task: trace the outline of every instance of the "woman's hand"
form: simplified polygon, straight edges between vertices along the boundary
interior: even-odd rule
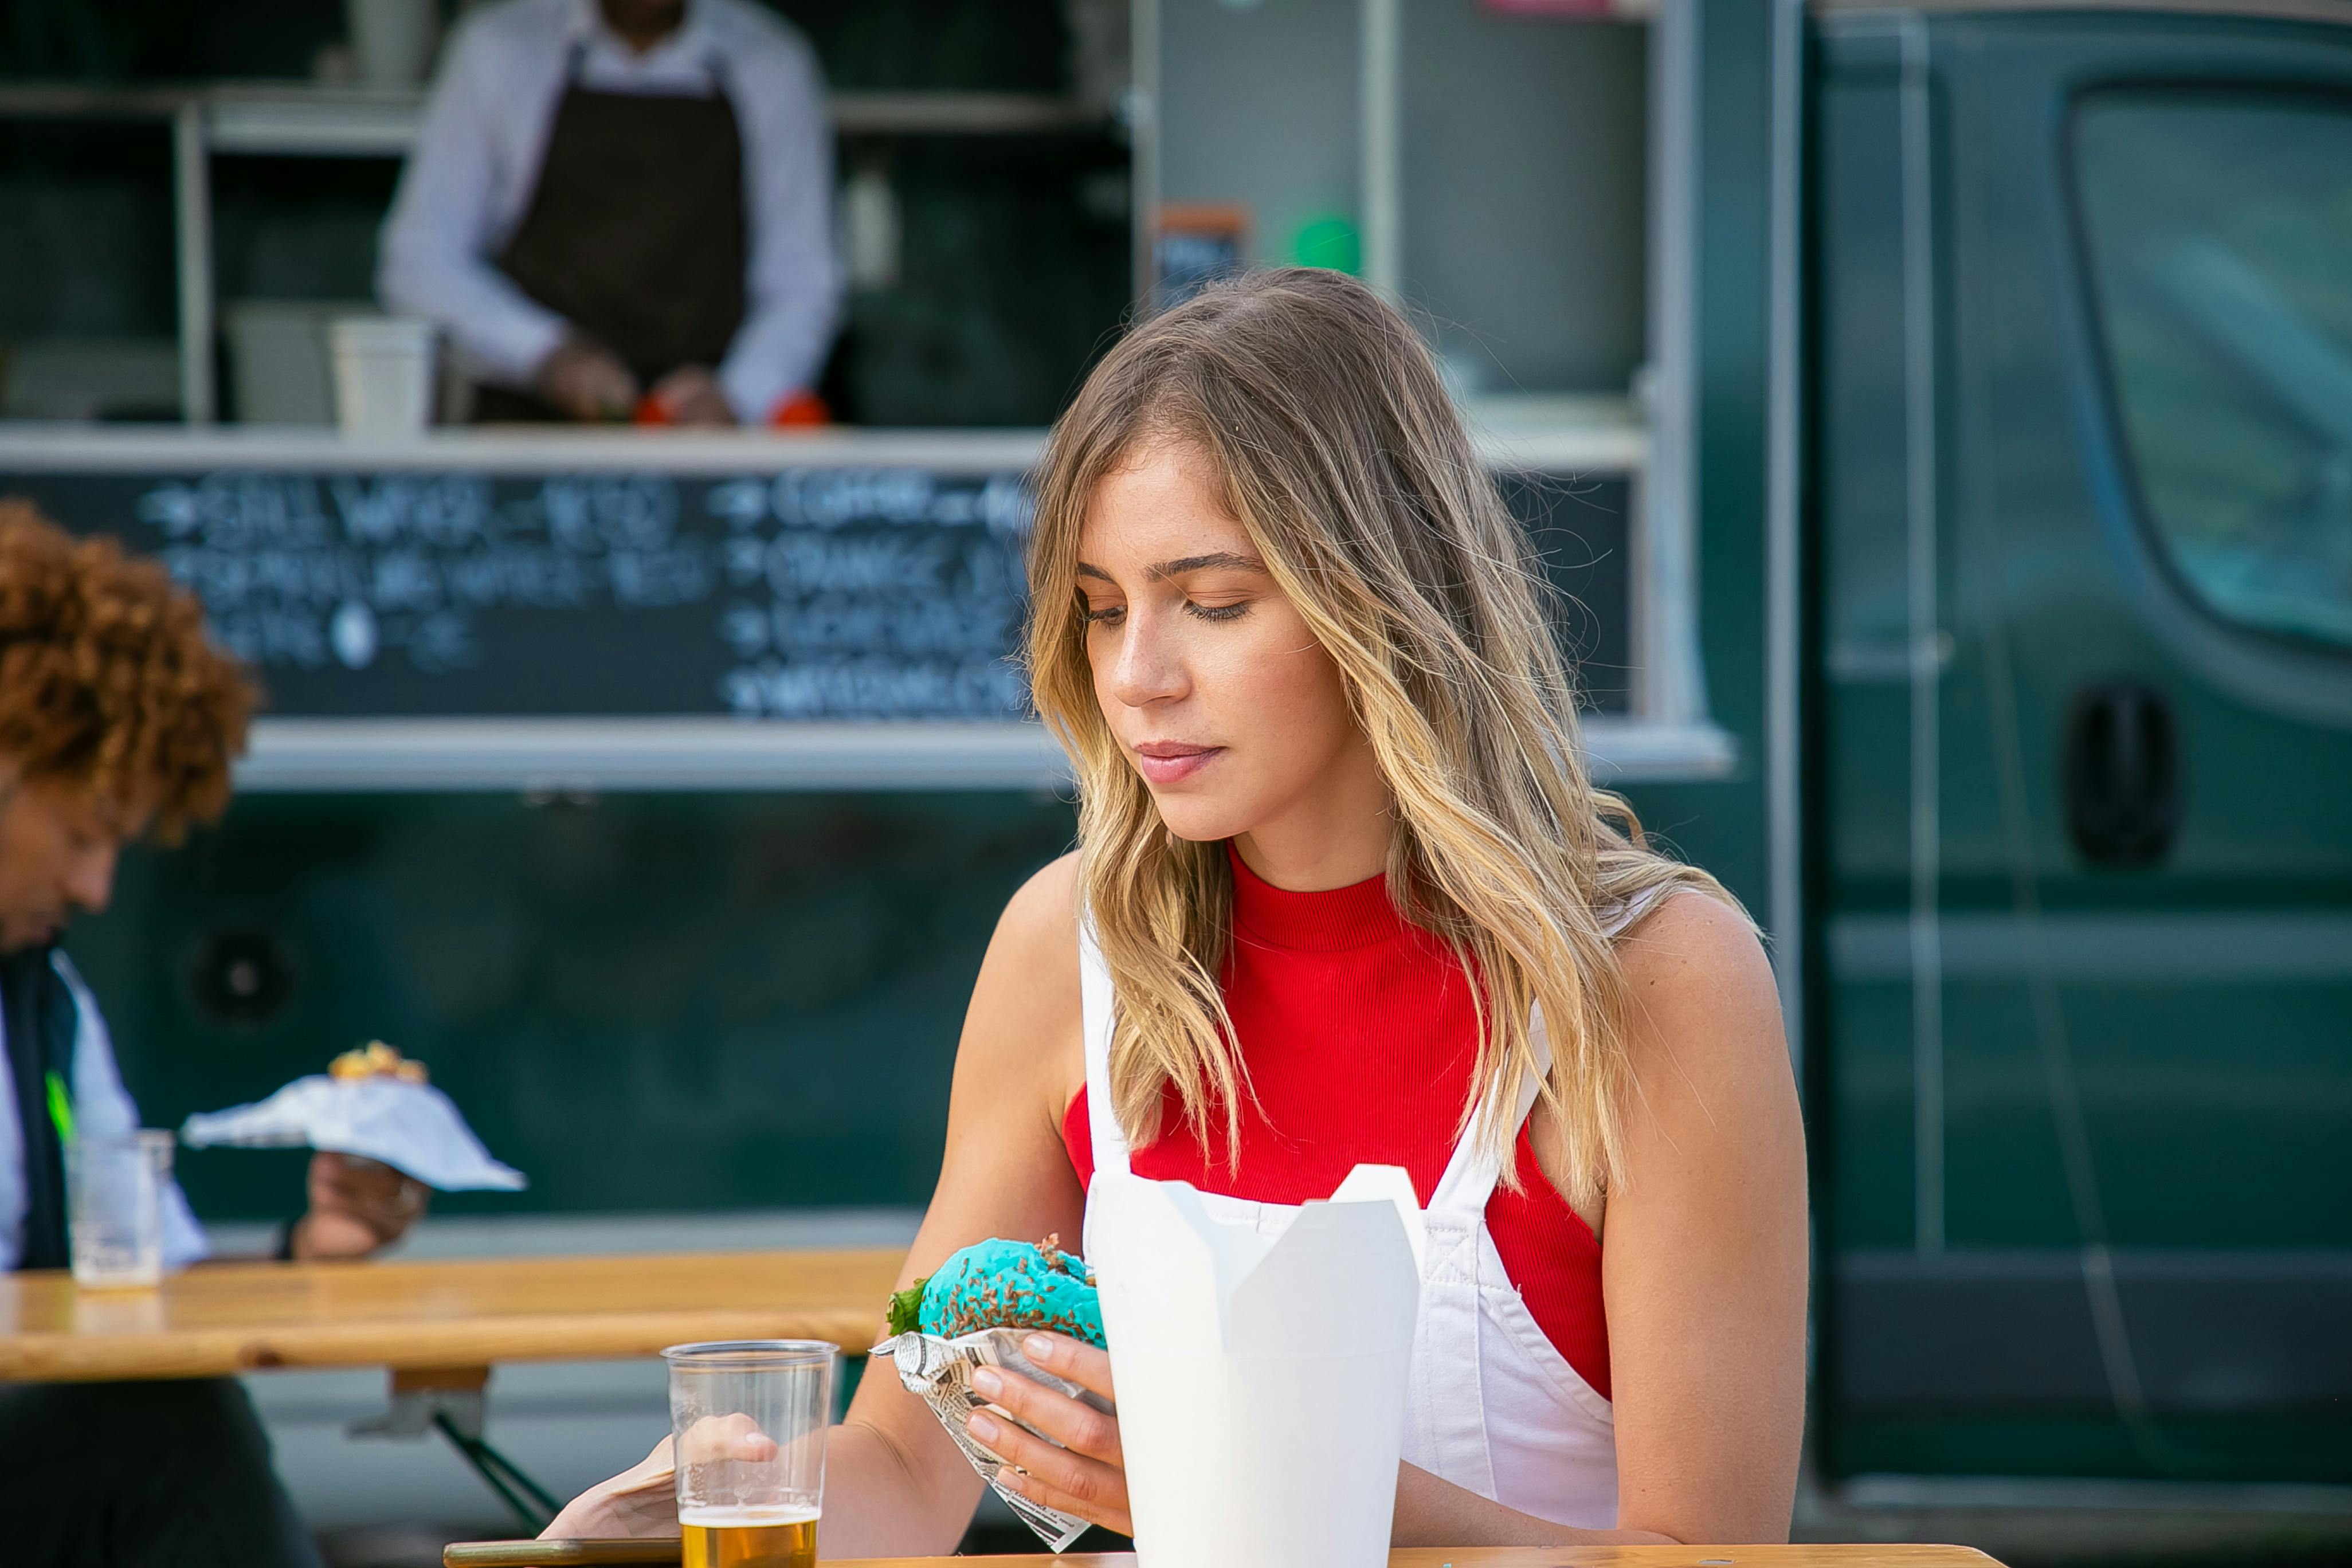
[[[1000,1481],[1027,1500],[1130,1535],[1132,1531],[1117,1417],[1013,1372],[982,1366],[974,1372],[971,1382],[977,1394],[1064,1445],[1058,1448],[1013,1422],[975,1411],[967,1427],[972,1437],[1006,1462]],[[1036,1333],[1024,1340],[1022,1352],[1033,1364],[1116,1403],[1107,1352],[1060,1334]]]
[[[542,1533],[541,1539],[587,1537],[674,1537],[681,1533],[677,1510],[676,1465],[672,1438],[665,1437],[640,1464],[589,1489],[570,1502]],[[688,1464],[727,1459],[758,1463],[774,1458],[778,1446],[747,1415],[739,1414],[701,1419],[686,1434]]]

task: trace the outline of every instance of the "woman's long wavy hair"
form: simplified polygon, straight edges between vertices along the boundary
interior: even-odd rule
[[[1117,1118],[1134,1147],[1156,1139],[1169,1086],[1205,1140],[1216,1117],[1231,1151],[1247,1084],[1221,995],[1234,895],[1223,846],[1175,838],[1107,724],[1094,689],[1076,569],[1087,511],[1101,481],[1150,447],[1181,443],[1206,458],[1231,512],[1337,666],[1394,801],[1386,889],[1403,917],[1444,940],[1465,963],[1479,1008],[1482,1048],[1464,1121],[1513,1181],[1514,1095],[1477,1092],[1534,1068],[1532,1009],[1539,1009],[1552,1059],[1541,1089],[1563,1132],[1570,1200],[1582,1207],[1622,1178],[1626,983],[1602,920],[1642,896],[1685,887],[1732,902],[1714,879],[1648,848],[1630,808],[1589,779],[1570,675],[1553,635],[1557,609],[1527,537],[1482,466],[1422,342],[1402,316],[1362,284],[1336,272],[1286,268],[1224,282],[1137,327],[1100,362],[1053,432],[1038,474],[1028,660],[1035,704],[1073,758],[1079,786],[1078,889],[1118,999],[1108,1074]]]

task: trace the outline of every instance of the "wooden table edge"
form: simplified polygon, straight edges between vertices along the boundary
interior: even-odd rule
[[[1387,1568],[1686,1568],[1728,1562],[1735,1568],[2000,1568],[1999,1562],[1973,1546],[1930,1543],[1798,1543],[1748,1545],[1587,1545],[1548,1548],[1401,1548],[1391,1551]],[[1136,1568],[1133,1553],[1042,1554],[988,1556],[989,1568]],[[822,1568],[938,1568],[972,1559],[940,1557],[821,1559]]]
[[[790,1338],[830,1341],[850,1357],[863,1356],[885,1331],[877,1313],[830,1310],[720,1309],[689,1312],[618,1313],[587,1318],[568,1314],[502,1317],[494,1321],[408,1321],[391,1320],[317,1328],[178,1330],[158,1334],[37,1336],[51,1343],[0,1341],[0,1381],[59,1382],[229,1375],[253,1372],[363,1367],[434,1368],[530,1362],[614,1360],[653,1356],[669,1345],[705,1340]]]
[[[1995,1560],[1975,1547],[1932,1543],[1854,1542],[1738,1545],[1588,1545],[1550,1548],[1398,1548],[1389,1552],[1386,1568],[2000,1568]],[[677,1539],[667,1542],[605,1540],[562,1543],[586,1549],[570,1562],[679,1563]],[[1039,1554],[987,1555],[991,1568],[1137,1568],[1134,1553]],[[974,1561],[965,1557],[822,1558],[824,1568],[941,1568]],[[504,1556],[504,1549],[529,1547],[525,1542],[454,1543],[450,1550],[484,1545]],[[669,1547],[667,1554],[656,1557],[646,1548]]]
[[[110,1293],[87,1298],[92,1314],[155,1314],[156,1322],[105,1327],[0,1327],[0,1381],[63,1382],[219,1376],[262,1371],[372,1367],[408,1369],[645,1357],[675,1343],[713,1339],[787,1338],[831,1341],[855,1358],[885,1335],[884,1301],[904,1262],[903,1248],[792,1248],[539,1258],[400,1259],[296,1264],[247,1260],[213,1264],[166,1281],[160,1293]],[[425,1315],[342,1295],[354,1288],[381,1283],[394,1295],[449,1283],[463,1292],[504,1273],[537,1282],[623,1266],[725,1268],[748,1263],[758,1272],[864,1275],[856,1307],[843,1290],[779,1285],[771,1298],[705,1307],[625,1305],[604,1310],[482,1310],[467,1315]],[[171,1323],[161,1319],[255,1286],[279,1294],[322,1287],[343,1298],[331,1308],[351,1315],[322,1321]],[[39,1303],[36,1316],[77,1312],[84,1300],[62,1270],[0,1279],[0,1294]]]

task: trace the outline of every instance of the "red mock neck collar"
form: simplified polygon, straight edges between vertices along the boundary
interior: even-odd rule
[[[1370,946],[1396,937],[1410,929],[1389,900],[1384,874],[1339,889],[1301,892],[1279,889],[1251,871],[1229,840],[1226,846],[1234,887],[1234,922],[1237,932],[1257,945],[1304,952],[1338,952]]]

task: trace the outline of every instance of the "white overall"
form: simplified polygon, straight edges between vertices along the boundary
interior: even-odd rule
[[[1508,1508],[1565,1525],[1592,1529],[1615,1528],[1618,1501],[1612,1410],[1549,1342],[1507,1274],[1486,1222],[1486,1208],[1501,1173],[1467,1138],[1454,1151],[1425,1211],[1423,1277],[1402,1446],[1404,1460]],[[1113,1012],[1113,984],[1089,931],[1082,921],[1079,943],[1089,1125],[1095,1171],[1129,1171],[1129,1150],[1113,1111],[1108,1070]],[[1298,1207],[1203,1194],[1211,1214],[1271,1234],[1286,1226]],[[1530,1075],[1517,1086],[1514,1140],[1538,1096],[1538,1079]],[[1642,900],[1606,924],[1612,937],[1646,911],[1651,900]],[[1549,1048],[1538,1015],[1532,1038],[1540,1070],[1549,1070]]]

